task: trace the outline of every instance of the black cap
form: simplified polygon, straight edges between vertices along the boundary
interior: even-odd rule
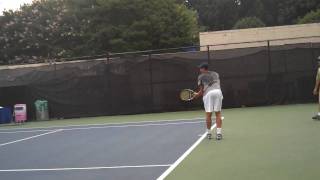
[[[199,65],[198,64],[198,68],[203,69],[201,68],[208,69],[209,65],[208,67],[208,63],[204,62],[202,63]]]

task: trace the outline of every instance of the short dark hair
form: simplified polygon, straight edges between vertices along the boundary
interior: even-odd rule
[[[199,65],[198,64],[198,68],[208,70],[209,68],[209,67],[208,63],[204,63],[206,62],[202,63]]]

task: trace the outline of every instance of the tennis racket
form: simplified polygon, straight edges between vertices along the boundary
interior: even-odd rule
[[[183,101],[191,101],[193,98],[195,94],[195,92],[193,90],[189,89],[183,89],[180,93],[180,99]]]

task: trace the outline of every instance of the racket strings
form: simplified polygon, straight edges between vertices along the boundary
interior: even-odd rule
[[[194,92],[190,90],[183,90],[180,95],[181,100],[187,101],[192,99],[194,95]]]

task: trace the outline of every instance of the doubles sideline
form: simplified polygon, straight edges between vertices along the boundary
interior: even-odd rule
[[[32,172],[49,171],[67,171],[84,170],[95,170],[112,169],[118,169],[135,168],[144,168],[161,167],[168,167],[171,165],[169,164],[161,164],[159,165],[145,165],[127,166],[108,166],[96,167],[92,167],[74,168],[59,168],[41,169],[8,169],[0,170],[0,172]]]
[[[143,126],[159,124],[164,123],[172,123],[177,122],[177,123],[181,122],[190,121],[199,121],[204,119],[199,117],[199,118],[182,119],[168,120],[160,120],[150,121],[132,122],[112,123],[91,124],[80,125],[76,125],[56,126],[43,127],[25,128],[20,128],[4,129],[0,129],[0,134],[11,133],[16,133],[41,132],[46,132],[51,131],[57,129],[71,130],[74,129],[97,128],[101,126],[104,127],[126,127]]]
[[[33,130],[27,131],[15,131],[9,132],[11,131],[5,132],[0,132],[0,133],[5,134],[13,134],[27,132],[37,132],[44,131],[45,133],[24,138],[0,144],[0,147],[28,140],[32,139],[46,135],[64,131],[84,130],[97,129],[117,128],[139,127],[158,126],[168,126],[172,125],[191,124],[196,124],[203,123],[203,121],[198,120],[196,121],[172,121],[174,122],[162,121],[168,123],[141,123],[122,125],[107,125],[103,126],[87,127],[86,126],[84,127],[66,128],[59,129],[43,130],[37,130],[31,131]]]
[[[32,136],[25,138],[17,140],[11,141],[6,143],[0,144],[0,147],[7,145],[16,143],[24,141],[31,139],[32,139],[46,135],[51,134],[62,131],[63,130],[58,129],[60,130],[56,130],[41,134],[33,136]]]

